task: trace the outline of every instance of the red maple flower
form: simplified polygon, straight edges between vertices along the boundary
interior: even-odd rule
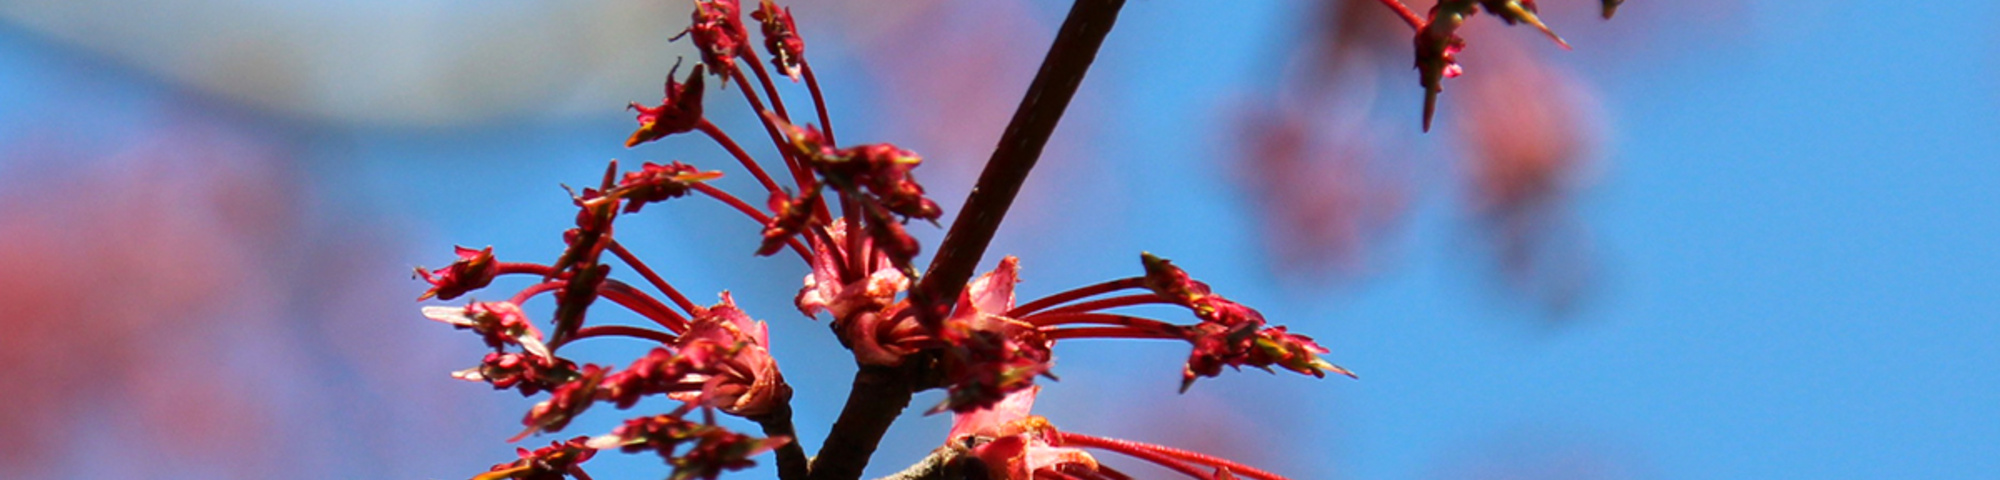
[[[596,448],[618,448],[628,454],[651,450],[664,458],[673,469],[668,478],[672,480],[703,479],[714,480],[724,471],[741,470],[755,465],[750,458],[792,441],[787,437],[757,438],[734,432],[719,426],[692,422],[675,415],[657,415],[628,420],[611,434],[591,439],[587,444]]]
[[[693,184],[719,178],[723,175],[718,171],[703,171],[678,161],[665,165],[646,162],[640,171],[626,172],[614,191],[616,195],[630,201],[623,208],[623,213],[638,213],[644,205],[687,195],[693,188]]]
[[[1018,281],[1018,259],[1009,255],[992,271],[974,280],[965,289],[940,334],[951,347],[946,358],[947,401],[935,410],[949,409],[962,412],[992,404],[1015,392],[1032,387],[1035,376],[1048,376],[1053,358],[1051,350],[1054,343],[1034,324],[1004,316],[1014,308],[1014,286]]]
[[[795,82],[800,80],[800,66],[803,58],[805,45],[799,36],[789,7],[779,8],[770,0],[762,0],[758,9],[751,13],[751,17],[760,22],[766,49],[772,56],[770,64]]]
[[[455,250],[459,259],[444,269],[432,272],[420,266],[415,269],[416,275],[433,285],[417,298],[421,301],[435,297],[440,300],[452,300],[470,291],[480,289],[488,285],[499,272],[498,265],[493,256],[491,247],[478,250],[457,246]]]
[[[691,131],[697,128],[703,120],[704,65],[696,65],[685,83],[675,82],[678,64],[668,75],[665,87],[665,97],[658,107],[648,107],[632,101],[627,109],[638,111],[636,119],[640,126],[628,137],[625,146],[629,148],[670,135]]]
[[[454,378],[470,381],[490,383],[496,390],[515,388],[524,396],[531,396],[544,391],[551,391],[581,375],[574,363],[564,359],[518,353],[491,352],[486,355],[479,366],[451,373]]]
[[[518,460],[493,466],[488,472],[473,477],[472,480],[562,480],[569,477],[590,478],[581,471],[580,465],[594,456],[597,449],[584,445],[589,438],[579,436],[563,442],[552,442],[549,446],[533,450],[517,448]]]
[[[963,449],[986,467],[986,478],[998,480],[1049,478],[1104,478],[1100,466],[1094,457],[1080,449],[1061,447],[1054,428],[1045,418],[1029,414],[1040,387],[1031,387],[1014,392],[989,407],[957,413],[948,437],[947,447]]]
[[[739,0],[697,0],[691,23],[682,33],[672,38],[676,40],[683,36],[690,37],[698,50],[704,64],[719,75],[724,75],[735,69],[734,59],[744,48],[748,41],[748,33],[742,22]]]
[[[444,307],[440,306],[424,307],[423,314],[428,318],[449,324],[461,329],[470,329],[482,335],[487,345],[499,351],[504,345],[511,344],[521,346],[526,351],[538,357],[549,357],[550,353],[542,341],[541,333],[527,318],[518,305],[511,302],[473,302],[465,307]]]

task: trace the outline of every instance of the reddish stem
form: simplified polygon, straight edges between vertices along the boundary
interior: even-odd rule
[[[551,266],[539,264],[522,262],[499,262],[497,265],[497,271],[496,275],[521,274],[530,274],[546,278],[555,275],[556,269]]]
[[[597,291],[598,295],[617,303],[670,330],[678,333],[687,331],[688,320],[651,296],[625,283],[611,279],[605,279]]]
[[[756,208],[738,198],[719,189],[704,183],[698,183],[691,185],[694,189],[726,204],[747,215],[761,226],[771,223],[771,219]],[[795,238],[787,240],[788,244],[810,266],[812,258],[807,248]]]
[[[1037,315],[1021,319],[1040,327],[1047,327],[1060,325],[1087,324],[1114,325],[1174,333],[1178,335],[1182,327],[1158,320],[1122,315],[1095,313],[1077,313],[1075,314],[1059,314]]]
[[[791,118],[769,74],[763,65],[755,55],[754,51],[746,44],[743,48],[739,49],[738,57],[751,66],[755,75],[758,79],[766,95],[770,100],[779,117],[791,123]]]
[[[1129,327],[1078,327],[1044,330],[1043,334],[1050,340],[1088,338],[1157,339],[1178,339],[1183,338],[1179,333],[1166,331]]]
[[[675,335],[651,329],[621,325],[600,325],[579,329],[577,334],[570,341],[574,341],[592,337],[607,336],[620,336],[651,340],[664,344],[670,344],[678,339]]]
[[[619,258],[630,266],[656,288],[660,290],[679,306],[683,311],[691,314],[697,309],[697,305],[658,275],[633,254],[614,239],[608,242],[609,249]]]
[[[523,289],[510,299],[510,302],[518,306],[522,305],[534,296],[560,288],[566,284],[567,281],[557,280],[555,281],[541,282]]]
[[[784,159],[788,169],[796,183],[802,191],[807,188],[810,172],[806,171],[782,133],[778,130],[777,126],[763,116],[767,111],[764,104],[750,88],[747,77],[742,73],[742,68],[730,68],[730,74],[738,81],[739,88],[766,130],[776,148]]]
[[[1258,480],[1290,480],[1285,477],[1232,461],[1195,452],[1168,447],[1125,440],[1107,438],[1057,431],[1057,437],[1061,443],[1109,450],[1159,463],[1159,461],[1144,457],[1141,453],[1166,457],[1170,459],[1229,469],[1231,473]]]
[[[1412,10],[1406,5],[1399,0],[1379,0],[1386,6],[1392,10],[1408,24],[1415,29],[1422,29],[1426,22],[1424,18]]]
[[[1171,302],[1152,293],[1113,297],[1077,303],[1047,310],[1043,315],[1083,313],[1106,309],[1130,306],[1152,304],[1170,304]]]
[[[1012,318],[1019,318],[1042,309],[1068,302],[1092,296],[1133,288],[1140,288],[1144,286],[1144,277],[1129,277],[1086,286],[1055,294],[1032,301],[1007,312],[1005,316]]]
[[[696,127],[731,153],[761,183],[772,193],[778,193],[783,190],[775,181],[745,150],[723,131],[704,117]]]
[[[823,96],[818,82],[809,63],[806,59],[800,58],[800,64],[804,79],[814,101],[820,123],[819,127],[830,143],[837,144],[831,124],[827,106]]]
[[[1059,442],[1065,446],[1076,446],[1100,448],[1113,451],[1165,467],[1179,473],[1201,480],[1212,480],[1216,478],[1209,472],[1204,472],[1186,463],[1171,457],[1152,451],[1140,449],[1124,449],[1099,444],[1100,441],[1111,442],[1123,442],[1115,440],[1057,431],[1056,435]]]

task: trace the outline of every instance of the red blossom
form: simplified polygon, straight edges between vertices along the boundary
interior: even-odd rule
[[[426,300],[434,297],[440,300],[452,300],[468,292],[487,286],[498,273],[498,265],[492,253],[492,247],[476,250],[457,245],[454,250],[459,258],[446,268],[436,271],[431,271],[419,266],[415,270],[415,274],[434,286],[419,296],[418,300]]]
[[[1510,25],[1524,23],[1536,28],[1565,49],[1570,48],[1569,44],[1558,35],[1553,32],[1538,16],[1538,8],[1534,0],[1479,0],[1481,4],[1487,12],[1501,18]]]
[[[825,228],[827,242],[815,236],[811,239],[814,253],[811,273],[805,276],[802,289],[794,300],[800,312],[810,317],[820,312],[827,312],[838,322],[846,321],[857,313],[865,311],[878,311],[894,302],[895,296],[909,288],[909,279],[897,269],[889,266],[886,256],[873,249],[873,239],[865,237],[859,240],[860,251],[848,251],[848,224],[844,218],[837,218]],[[870,255],[864,264],[877,266],[864,277],[846,281],[842,262],[852,255]]]
[[[787,437],[757,438],[734,432],[720,426],[695,423],[673,415],[658,415],[628,420],[611,434],[591,439],[587,444],[599,448],[618,448],[627,453],[654,451],[673,467],[669,480],[715,479],[725,471],[741,470],[756,465],[750,458],[792,441]]]
[[[1055,430],[1045,418],[1029,414],[1040,387],[1029,387],[1012,393],[988,407],[963,411],[955,415],[947,447],[964,449],[987,468],[986,478],[997,480],[1029,480],[1048,477],[1067,478],[1074,476],[1097,479],[1098,463],[1091,455],[1079,449],[1061,447],[1055,439]]]
[[[1416,68],[1420,70],[1420,83],[1425,89],[1425,98],[1423,118],[1423,129],[1428,132],[1435,112],[1437,96],[1442,92],[1442,79],[1458,77],[1464,70],[1456,61],[1456,56],[1465,46],[1464,39],[1456,33],[1468,17],[1476,12],[1476,6],[1469,0],[1446,0],[1440,2],[1432,9],[1428,20],[1415,36]]]
[[[579,436],[564,442],[552,442],[550,446],[530,451],[525,448],[517,448],[518,461],[494,465],[488,472],[476,476],[471,480],[562,480],[573,475],[579,478],[589,478],[581,474],[580,465],[593,457],[598,449],[585,445],[589,438]]]
[[[603,383],[600,398],[613,402],[619,408],[630,408],[643,396],[663,394],[688,403],[712,406],[732,415],[753,417],[767,414],[789,400],[791,392],[769,352],[767,327],[763,322],[755,321],[735,306],[732,298],[725,292],[719,305],[697,310],[687,332],[674,340],[667,348],[656,348],[623,370],[608,376]]]
[[[772,65],[795,82],[800,79],[800,64],[803,58],[804,42],[799,36],[789,7],[779,8],[770,0],[762,0],[758,9],[751,13],[751,17],[760,22],[766,49],[772,56]]]
[[[885,143],[860,145],[846,148],[835,148],[826,142],[824,134],[813,126],[794,126],[774,117],[767,117],[785,132],[792,146],[808,166],[820,175],[834,189],[850,194],[867,193],[886,209],[906,219],[913,218],[936,221],[943,213],[934,201],[924,197],[925,191],[909,172],[922,163],[922,158],[913,152]]]
[[[575,364],[565,359],[516,353],[491,352],[486,355],[479,366],[451,373],[453,377],[464,380],[489,383],[497,390],[515,388],[525,397],[545,391],[552,391],[561,385],[575,379],[580,375]]]
[[[857,361],[865,365],[898,365],[913,349],[898,345],[898,340],[915,333],[911,323],[901,313],[906,305],[896,302],[896,297],[910,287],[911,281],[888,257],[874,247],[874,240],[868,235],[850,239],[849,225],[845,218],[837,218],[825,228],[825,238],[813,236],[812,273],[806,275],[795,303],[801,312],[809,317],[823,311],[833,316],[833,326],[841,339],[855,354]],[[849,271],[847,262],[857,263],[865,272],[865,277]],[[866,260],[855,260],[853,256],[867,256]],[[849,250],[850,246],[858,246],[859,250]]]
[[[718,171],[703,171],[678,161],[674,161],[666,165],[646,162],[639,171],[627,172],[619,182],[614,194],[629,201],[622,210],[626,213],[636,213],[645,205],[683,196],[691,191],[693,184],[719,178],[723,175]]]
[[[1146,253],[1141,258],[1146,270],[1145,285],[1163,299],[1191,309],[1202,322],[1184,329],[1181,334],[1194,346],[1183,372],[1182,392],[1190,387],[1196,378],[1217,376],[1223,366],[1237,367],[1248,366],[1269,370],[1273,364],[1300,373],[1323,377],[1328,371],[1354,377],[1348,370],[1320,359],[1317,355],[1329,351],[1308,337],[1288,333],[1284,326],[1266,327],[1266,320],[1260,312],[1213,293],[1205,283],[1192,279],[1186,272],[1165,259]]]
[[[950,317],[946,319],[942,335],[951,346],[946,367],[947,400],[938,410],[946,408],[962,412],[991,405],[1012,393],[1032,387],[1035,376],[1048,375],[1053,357],[1050,350],[1053,344],[1034,324],[1003,316],[1014,307],[1014,286],[1018,281],[1018,259],[1009,255],[992,271],[971,282],[961,295]]]
[[[533,406],[522,422],[529,428],[515,437],[516,440],[534,432],[554,432],[562,429],[579,414],[588,409],[598,398],[607,373],[604,367],[592,364],[586,364],[575,378],[553,389],[550,398]]]
[[[793,236],[805,231],[814,217],[814,206],[820,201],[821,193],[817,188],[808,188],[805,192],[796,196],[780,192],[774,192],[768,202],[768,207],[773,211],[761,233],[763,240],[755,255],[769,256],[782,249]]]
[[[723,75],[726,83],[727,73],[735,69],[734,58],[748,42],[748,33],[742,22],[739,0],[697,0],[690,25],[680,34],[672,38],[676,40],[684,36],[690,37],[699,51],[704,64],[718,75]]]
[[[628,148],[675,134],[691,131],[697,128],[703,119],[704,65],[696,65],[685,83],[678,83],[674,79],[678,66],[671,70],[665,86],[665,97],[658,107],[648,107],[635,102],[629,104],[627,109],[638,111],[636,119],[640,127],[632,133],[625,144]]]
[[[716,358],[697,358],[694,364],[714,366],[693,371],[684,381],[701,383],[701,391],[672,394],[675,399],[714,406],[726,413],[747,417],[755,417],[767,414],[789,401],[792,391],[784,381],[777,364],[769,352],[768,326],[763,322],[754,320],[736,306],[730,295],[724,292],[718,305],[696,311],[689,330],[676,344],[684,355],[720,355]]]
[[[465,307],[429,306],[422,310],[425,317],[452,325],[460,329],[469,329],[481,334],[487,345],[499,351],[504,345],[511,344],[521,346],[526,351],[539,357],[549,357],[550,353],[542,341],[541,333],[527,318],[518,305],[511,302],[473,302]]]

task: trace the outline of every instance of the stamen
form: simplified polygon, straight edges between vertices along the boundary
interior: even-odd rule
[[[1019,306],[1004,315],[1013,318],[1019,318],[1045,308],[1088,297],[1128,289],[1144,287],[1144,277],[1129,277],[1078,288],[1048,296]]]
[[[579,329],[577,335],[571,339],[571,342],[587,338],[607,336],[619,336],[651,340],[664,344],[670,344],[678,339],[674,335],[650,329],[621,325],[600,325]]]
[[[609,249],[619,258],[626,263],[679,306],[683,312],[691,314],[699,307],[658,275],[633,254],[614,239],[609,242]]]
[[[768,190],[773,193],[781,192],[781,188],[769,174],[737,143],[718,127],[706,119],[702,119],[697,128],[730,152]]]

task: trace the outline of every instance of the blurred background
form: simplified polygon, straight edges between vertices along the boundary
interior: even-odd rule
[[[1318,339],[1363,379],[1315,381],[1246,371],[1174,393],[1186,345],[1134,342],[1066,344],[1038,411],[1066,430],[1200,449],[1303,479],[1992,478],[2000,458],[2000,126],[1993,78],[2000,55],[1994,4],[1632,0],[1608,23],[1592,1],[1542,1],[1545,19],[1576,48],[1565,52],[1532,30],[1482,18],[1469,27],[1464,77],[1448,81],[1435,130],[1423,135],[1407,28],[1374,1],[1154,2],[1131,2],[982,269],[1006,253],[1021,256],[1027,297],[1137,273],[1140,250],[1166,255],[1227,295]],[[0,301],[1,467],[9,478],[463,478],[514,457],[508,438],[531,401],[446,376],[477,362],[482,345],[419,315],[411,266],[448,264],[451,245],[494,246],[501,259],[553,260],[574,212],[559,185],[592,183],[607,161],[685,161],[732,172],[724,188],[754,189],[718,149],[686,136],[626,150],[627,101],[656,102],[667,69],[692,50],[667,40],[687,24],[686,0],[177,1],[0,0]],[[854,0],[798,4],[796,16],[846,142],[894,141],[927,157],[918,175],[954,213],[1067,10],[1067,2]],[[698,300],[726,289],[774,330],[774,351],[796,388],[799,431],[814,448],[837,412],[853,370],[822,324],[791,313],[803,268],[785,257],[752,258],[757,228],[711,202],[683,202],[621,221],[620,238]],[[899,470],[942,442],[948,420],[915,410],[892,431],[871,472]],[[605,454],[590,464],[598,479],[663,477],[656,457]],[[734,95],[710,95],[710,116],[732,132],[757,128]],[[621,365],[641,344],[578,344],[586,359]],[[580,434],[606,433],[621,417],[606,408],[569,427]],[[794,106],[807,103],[803,88],[783,86]],[[940,232],[913,225],[928,248]]]

